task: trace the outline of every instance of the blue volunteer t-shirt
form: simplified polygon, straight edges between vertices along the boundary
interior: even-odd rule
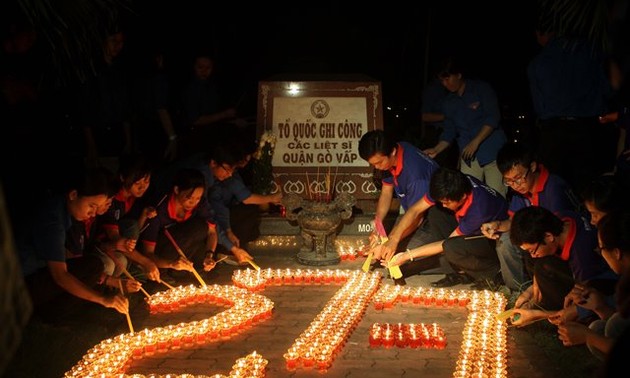
[[[508,204],[504,197],[494,190],[472,176],[466,175],[472,185],[472,191],[460,209],[455,214],[456,218],[458,222],[458,226],[455,231],[459,235],[481,235],[481,226],[485,223],[498,220],[504,220],[508,218]]]
[[[61,195],[50,199],[41,207],[39,212],[33,216],[26,229],[16,237],[16,244],[19,255],[22,268],[24,275],[28,276],[46,265],[48,261],[59,262],[66,262],[66,249],[65,245],[67,233],[72,228],[72,218],[67,208],[67,202],[65,196]]]
[[[383,185],[393,185],[395,194],[399,199],[402,207],[405,211],[425,196],[429,203],[435,203],[429,194],[429,188],[431,177],[439,167],[437,163],[427,155],[413,145],[407,142],[399,142],[398,146],[396,167],[390,170],[391,176],[387,177],[382,180]]]
[[[533,193],[527,193],[524,195],[514,192],[510,204],[509,211],[509,215],[513,216],[515,212],[523,208],[533,206],[539,206],[551,211],[554,214],[562,210],[578,211],[577,203],[571,187],[565,180],[558,176],[549,172],[542,164],[538,164],[540,174],[533,188]]]

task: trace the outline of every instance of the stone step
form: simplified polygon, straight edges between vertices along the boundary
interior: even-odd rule
[[[285,218],[278,215],[264,215],[261,217],[260,232],[260,236],[269,235],[298,235],[300,231],[297,221],[290,221]],[[338,235],[344,235],[367,236],[372,232],[372,227],[371,222],[374,218],[374,214],[357,214],[342,222]],[[396,213],[390,213],[383,222],[387,230],[391,229],[396,219]]]

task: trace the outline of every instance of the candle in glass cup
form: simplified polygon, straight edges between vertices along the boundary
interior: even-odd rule
[[[156,351],[159,353],[164,353],[164,352],[168,351],[169,345],[170,343],[167,335],[163,333],[160,333],[157,338],[157,344]]]
[[[296,369],[298,364],[299,356],[296,352],[290,351],[286,353],[285,352],[284,357],[286,362],[286,366],[288,370]]]
[[[307,368],[310,367],[314,366],[315,362],[315,360],[313,354],[309,351],[307,351],[301,358],[303,366]]]
[[[151,356],[154,355],[157,350],[157,338],[153,336],[148,336],[145,340],[146,343],[144,347],[144,351],[147,356]]]

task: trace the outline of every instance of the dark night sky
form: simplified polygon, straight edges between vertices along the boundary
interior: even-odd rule
[[[442,1],[437,5],[419,4],[415,6],[397,5],[391,2],[372,8],[363,2],[358,5],[339,4],[335,2],[303,3],[286,6],[263,4],[214,7],[211,3],[166,2],[135,1],[136,14],[129,24],[128,51],[140,51],[154,42],[165,46],[173,64],[180,65],[179,72],[187,70],[192,46],[202,45],[211,48],[217,61],[217,74],[240,88],[234,92],[254,91],[258,82],[280,74],[363,74],[382,82],[384,103],[388,105],[419,107],[420,93],[425,80],[425,58],[430,68],[445,54],[454,53],[466,58],[470,76],[485,79],[493,85],[502,104],[518,109],[528,109],[529,95],[525,72],[528,61],[537,51],[533,30],[533,1],[517,0],[498,5],[494,2],[468,2]]]

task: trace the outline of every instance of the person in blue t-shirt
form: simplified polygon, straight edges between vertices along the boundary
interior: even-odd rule
[[[585,313],[579,313],[575,306],[565,308],[565,298],[576,283],[596,287],[606,294],[612,297],[618,277],[610,268],[604,259],[593,251],[598,247],[597,232],[586,217],[572,211],[560,211],[555,214],[549,210],[539,206],[529,206],[519,210],[513,215],[510,234],[512,243],[519,246],[530,254],[534,263],[530,273],[533,278],[533,284],[519,295],[514,306],[515,314],[520,314],[520,318],[512,320],[515,326],[524,326],[535,320],[555,315],[562,316],[564,321],[580,318],[585,320],[589,315]],[[561,310],[563,315],[554,313]]]
[[[501,265],[501,273],[506,286],[512,290],[521,291],[527,288],[532,282],[525,266],[530,257],[517,246],[513,245],[510,240],[510,225],[513,214],[521,208],[531,206],[541,206],[555,213],[561,210],[581,211],[581,206],[573,190],[564,179],[548,171],[546,167],[537,160],[533,151],[524,145],[513,143],[508,143],[502,147],[497,156],[497,165],[503,177],[503,183],[511,189],[510,203],[508,211],[510,218],[501,222],[490,222],[482,225],[482,233],[488,237],[497,240],[497,252]]]
[[[241,160],[241,150],[232,145],[229,140],[221,139],[221,143],[215,143],[207,152],[194,154],[174,162],[155,174],[153,198],[161,198],[163,194],[169,192],[172,179],[177,171],[184,168],[198,170],[204,176],[206,191],[204,197],[216,223],[218,216],[217,211],[212,205],[214,192],[220,182],[228,179],[233,175]],[[232,262],[244,265],[253,258],[246,250],[232,242],[221,224],[215,223],[218,237],[218,246],[217,253],[230,253],[233,257]]]
[[[44,205],[40,206],[27,225],[20,225],[16,230],[16,244],[25,280],[36,311],[44,311],[48,308],[61,309],[70,309],[74,304],[73,297],[96,303],[123,313],[127,313],[129,304],[127,299],[120,294],[112,296],[104,295],[96,289],[97,285],[102,285],[105,278],[102,261],[95,255],[85,254],[80,250],[69,251],[65,245],[73,236],[73,222],[84,222],[96,216],[98,208],[105,206],[113,191],[111,174],[102,168],[77,173],[77,177],[70,180],[69,187],[65,194],[52,197]],[[85,230],[81,224],[80,235]]]
[[[443,279],[432,283],[433,287],[445,287],[474,282],[473,288],[487,288],[498,283],[500,267],[496,253],[494,240],[483,238],[467,238],[481,234],[480,228],[482,224],[491,221],[500,221],[508,218],[508,205],[505,199],[491,188],[473,177],[452,169],[440,168],[432,176],[430,186],[430,194],[440,206],[454,212],[457,223],[447,238],[423,245],[414,249],[409,249],[405,252],[396,254],[390,261],[390,265],[401,265],[402,276],[409,276],[418,273],[418,267],[413,263],[419,258],[425,258],[443,253],[446,259],[455,273],[447,273]]]
[[[359,155],[377,170],[384,171],[388,175],[383,178],[375,216],[382,221],[390,210],[392,202],[395,198],[399,200],[404,213],[390,231],[388,237],[388,241],[371,249],[368,253],[373,253],[375,261],[384,259],[389,260],[399,246],[403,248],[413,248],[434,241],[435,233],[423,232],[424,224],[430,223],[448,233],[455,227],[456,221],[452,214],[432,206],[434,201],[429,194],[429,187],[432,174],[439,168],[438,164],[417,148],[409,143],[403,141],[396,143],[383,130],[373,130],[363,135],[359,143]],[[432,268],[439,267],[440,263],[438,259],[430,259],[423,262]],[[376,229],[371,236],[372,241],[377,238]]]
[[[496,164],[496,158],[498,151],[507,141],[506,135],[500,126],[500,112],[497,96],[492,87],[486,82],[481,80],[464,78],[463,69],[455,59],[447,58],[443,63],[438,75],[443,85],[450,93],[443,101],[442,109],[445,116],[444,129],[439,141],[434,147],[424,150],[430,157],[434,158],[443,151],[456,139],[460,152],[460,169],[463,173],[468,174],[483,182],[505,197],[507,190],[502,183],[502,178]]]

